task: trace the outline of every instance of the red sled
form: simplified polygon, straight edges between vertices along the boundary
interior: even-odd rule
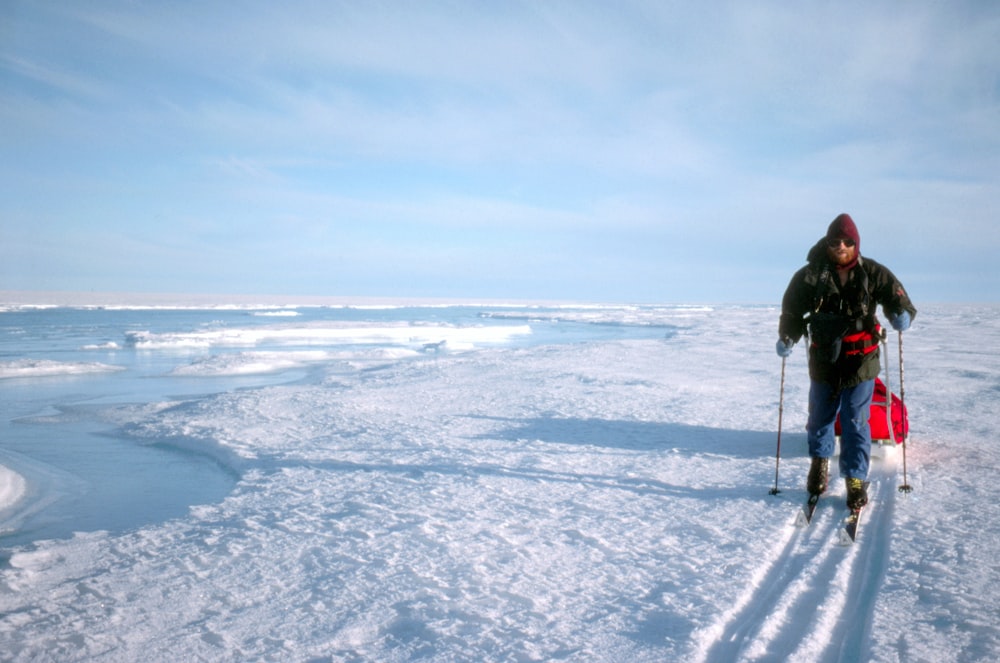
[[[898,444],[902,443],[908,433],[908,416],[906,408],[900,398],[894,393],[891,397],[891,409],[888,416],[886,410],[886,387],[880,379],[876,378],[870,413],[869,422],[872,440],[881,440],[888,441],[890,438],[888,421],[891,416],[892,430],[892,439]],[[835,434],[839,436],[842,432],[839,413],[835,425]]]

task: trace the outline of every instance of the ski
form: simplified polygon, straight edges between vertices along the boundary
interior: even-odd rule
[[[844,526],[840,531],[840,543],[843,545],[850,545],[856,541],[861,522],[861,517],[865,507],[861,507],[852,511],[845,520]]]
[[[809,498],[796,518],[796,525],[802,527],[806,526],[810,523],[820,497],[820,494],[810,494]]]
[[[856,542],[861,523],[861,518],[867,504],[860,507],[852,510],[844,522],[844,526],[840,531],[840,543],[843,545],[849,545]],[[865,482],[865,489],[866,493],[869,486],[869,482]]]

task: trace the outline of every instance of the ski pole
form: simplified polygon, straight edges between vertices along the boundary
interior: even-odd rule
[[[783,397],[785,378],[786,357],[782,357],[781,374],[779,400],[779,407],[778,424],[776,457],[775,480],[774,487],[768,492],[772,495],[776,495],[781,492],[778,487],[779,468],[780,462],[781,436],[783,409]]]
[[[900,378],[900,394],[902,419],[903,439],[902,445],[903,449],[903,484],[899,486],[898,491],[906,493],[912,492],[913,488],[907,483],[907,445],[909,424],[907,412],[905,406],[904,370],[903,355],[903,334],[900,330],[898,334],[899,364]]]
[[[895,445],[895,436],[892,424],[892,393],[890,373],[889,354],[888,348],[887,335],[883,329],[881,335],[882,345],[885,357],[885,388],[886,394],[885,399],[886,419],[887,433],[892,444]]]

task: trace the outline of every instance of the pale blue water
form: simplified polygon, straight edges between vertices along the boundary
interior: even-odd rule
[[[64,308],[0,311],[0,377],[0,416],[0,463],[19,472],[31,482],[29,508],[16,515],[16,530],[0,534],[0,551],[41,539],[70,537],[73,532],[104,530],[119,532],[184,515],[190,506],[223,500],[238,479],[234,471],[203,455],[173,447],[142,445],[116,432],[116,427],[98,416],[102,408],[124,403],[148,403],[179,398],[189,399],[224,392],[309,379],[309,368],[301,366],[252,375],[170,374],[173,370],[222,354],[310,350],[371,352],[376,343],[338,343],[319,337],[294,345],[271,343],[222,343],[205,347],[136,348],[128,342],[129,335],[140,331],[156,335],[196,334],[233,329],[243,334],[264,328],[356,323],[374,327],[411,323],[477,328],[530,326],[532,333],[516,335],[501,344],[509,346],[583,342],[614,339],[670,337],[678,330],[649,311],[634,324],[624,324],[590,310],[486,308],[478,307],[374,308],[300,308],[295,317],[263,316],[247,310],[114,310]],[[54,361],[66,366],[101,364],[119,369],[113,372],[43,375],[29,364]]]

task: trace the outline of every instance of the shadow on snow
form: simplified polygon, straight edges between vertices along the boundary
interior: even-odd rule
[[[494,461],[470,462],[464,453],[452,458],[439,458],[427,464],[407,462],[309,461],[295,462],[288,459],[260,460],[275,471],[292,467],[300,467],[323,471],[389,473],[415,481],[434,475],[476,478],[496,477],[537,482],[553,482],[629,491],[635,494],[708,499],[756,499],[767,494],[773,483],[776,436],[775,432],[739,431],[672,423],[572,418],[546,416],[524,419],[468,415],[472,418],[498,422],[499,428],[467,438],[476,441],[505,441],[531,444],[572,445],[582,447],[622,449],[650,455],[669,454],[700,459],[701,463],[747,461],[726,482],[713,484],[713,478],[726,475],[726,470],[712,471],[701,481],[674,483],[655,477],[581,472],[569,467],[564,471]],[[804,455],[805,434],[783,436],[783,461],[791,456]]]
[[[776,445],[776,431],[743,431],[673,423],[598,419],[594,418],[565,418],[554,416],[544,416],[524,419],[478,416],[476,418],[500,422],[507,425],[498,430],[478,435],[475,439],[534,440],[550,443],[611,448],[639,451],[668,451],[696,454],[715,455],[754,460],[774,456]],[[793,450],[804,449],[805,434],[787,434],[783,434],[783,456]]]

